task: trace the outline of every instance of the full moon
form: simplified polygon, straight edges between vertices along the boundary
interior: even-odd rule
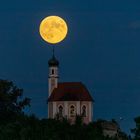
[[[49,16],[44,19],[42,21],[40,25],[39,31],[41,36],[45,41],[49,43],[54,44],[61,42],[66,36],[68,31],[68,28],[66,23],[63,19],[58,16]]]

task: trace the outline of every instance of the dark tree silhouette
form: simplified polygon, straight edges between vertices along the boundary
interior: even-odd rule
[[[134,135],[134,140],[140,140],[140,117],[138,117],[134,119],[136,126],[137,127],[131,130],[131,131]]]
[[[25,106],[30,105],[30,100],[31,99],[27,98],[22,99],[23,89],[17,88],[12,81],[4,80],[0,80],[0,122],[10,121],[15,118],[15,115],[18,115],[23,113],[22,110],[23,110]]]

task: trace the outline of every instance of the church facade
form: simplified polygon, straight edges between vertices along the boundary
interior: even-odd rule
[[[76,115],[80,115],[83,117],[83,121],[86,125],[87,124],[92,121],[93,117],[93,100],[89,92],[83,83],[79,82],[58,82],[59,75],[58,74],[59,63],[58,61],[53,54],[52,58],[48,61],[49,69],[48,88],[48,93],[49,91],[48,98],[48,118],[56,118],[59,114],[59,117],[64,117],[68,119],[71,123],[74,123],[75,121]]]

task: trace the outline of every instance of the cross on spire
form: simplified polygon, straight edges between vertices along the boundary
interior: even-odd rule
[[[49,66],[58,66],[59,64],[59,62],[55,57],[54,47],[52,47],[52,57],[48,62]]]
[[[52,52],[53,50],[52,54],[53,52],[53,57],[55,57],[54,52],[55,54],[55,50],[53,45],[53,49]]]

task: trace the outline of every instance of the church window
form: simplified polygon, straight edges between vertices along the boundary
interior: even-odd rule
[[[74,117],[76,112],[75,111],[75,107],[76,106],[72,105],[70,106],[70,110],[69,114],[70,112],[70,117]]]
[[[82,114],[80,114],[84,117],[86,117],[86,112],[87,114],[86,110],[86,106],[84,104],[82,107]]]
[[[60,105],[58,109],[58,113],[61,118],[63,115],[63,107]]]

